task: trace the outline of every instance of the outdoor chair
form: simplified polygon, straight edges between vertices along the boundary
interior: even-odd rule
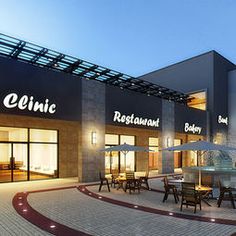
[[[142,176],[139,178],[140,182],[141,187],[143,184],[144,184],[149,191],[149,187],[148,180],[149,172],[146,172],[145,176]]]
[[[189,183],[183,182],[182,185],[181,197],[182,197],[181,201],[181,205],[180,209],[182,212],[182,206],[185,205],[186,205],[186,207],[190,206],[194,206],[194,213],[196,213],[196,208],[198,203],[201,211],[201,195],[195,189],[195,183]]]
[[[173,184],[169,184],[167,176],[166,178],[165,176],[163,180],[164,184],[165,194],[163,200],[164,203],[168,198],[168,195],[172,192],[174,196],[175,202],[176,203],[178,203],[179,200],[178,193],[176,186]]]
[[[134,172],[126,172],[126,182],[125,191],[126,193],[127,189],[129,189],[129,193],[131,194],[131,190],[133,190],[135,193],[135,190],[138,190],[138,193],[140,193],[140,188],[141,184],[140,179],[135,179],[135,177]]]
[[[108,191],[110,192],[109,182],[107,178],[103,177],[102,176],[101,172],[99,172],[100,184],[99,188],[99,192],[100,192],[102,187],[104,184],[107,185]]]
[[[119,176],[119,171],[117,170],[113,170],[112,173],[111,188],[113,184],[114,189],[116,186],[117,183],[118,185],[118,180],[117,179]]]
[[[218,180],[218,184],[220,193],[217,203],[218,207],[220,207],[222,202],[222,200],[230,200],[233,207],[235,210],[234,196],[232,192],[234,190],[230,187],[227,187],[223,186],[220,180]]]

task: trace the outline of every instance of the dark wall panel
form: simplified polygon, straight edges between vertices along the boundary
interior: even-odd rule
[[[161,125],[161,109],[162,111],[161,99],[151,96],[144,95],[139,93],[126,90],[122,90],[118,88],[111,86],[107,86],[106,91],[106,124],[112,124],[124,126],[144,128],[159,129]],[[121,115],[130,116],[133,114],[133,120],[132,117],[128,117],[127,124],[124,122],[114,122],[113,120],[115,113],[115,111],[119,111]],[[144,121],[144,125],[138,124],[132,124],[131,120],[134,121],[135,117],[144,118],[142,119],[147,119],[146,126]],[[153,126],[149,125],[151,121],[147,122],[150,118],[154,122]],[[154,125],[156,120],[159,126]]]
[[[180,104],[176,104],[175,107],[175,128],[176,132],[191,134],[202,135],[206,135],[207,129],[207,113],[204,111],[192,108],[187,107]]]
[[[226,133],[228,129],[228,125],[224,123],[219,123],[218,121],[220,116],[224,119],[228,117],[228,72],[231,70],[235,69],[235,65],[234,65],[223,57],[217,53],[215,53],[214,60],[214,100],[212,116],[212,129],[215,133],[217,132]]]
[[[74,120],[79,120],[81,113],[81,81],[73,76],[27,64],[16,60],[0,57],[0,111],[4,113],[33,116],[53,119]],[[36,111],[36,112],[28,110],[28,104],[24,103],[25,109],[19,109],[18,107],[10,108],[6,108],[3,103],[5,96],[11,93],[16,93],[18,96],[18,101],[23,95],[27,95],[29,99],[33,95],[33,102],[37,101],[40,103],[44,103],[47,98],[50,104],[56,104],[56,112],[54,113]]]

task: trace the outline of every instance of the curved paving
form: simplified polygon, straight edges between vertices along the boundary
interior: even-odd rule
[[[67,187],[56,189],[41,190],[30,192],[18,193],[13,200],[13,204],[18,213],[33,224],[50,233],[56,235],[121,235],[179,235],[188,234],[195,235],[207,233],[210,235],[230,235],[236,231],[236,220],[232,219],[210,218],[211,217],[187,214],[146,206],[143,204],[139,204],[138,195],[132,194],[123,194],[122,191],[115,191],[129,197],[132,195],[134,201],[125,201],[107,196],[108,192],[96,193],[98,186],[90,185],[81,185],[76,187],[81,193],[78,195],[75,190],[76,186]],[[176,220],[172,219],[176,216]],[[139,221],[135,221],[136,217]],[[159,214],[159,217],[154,216]],[[141,228],[144,231],[140,232]]]
[[[28,197],[30,193],[44,192],[60,190],[63,190],[75,188],[75,186],[71,186],[73,187],[68,187],[58,188],[43,190],[27,192],[17,193],[14,197],[12,201],[12,203],[17,213],[27,220],[33,224],[46,231],[54,235],[58,235],[83,236],[88,236],[91,234],[87,234],[81,231],[73,229],[67,226],[54,221],[51,219],[41,214],[33,208],[32,208],[28,202],[27,197]]]

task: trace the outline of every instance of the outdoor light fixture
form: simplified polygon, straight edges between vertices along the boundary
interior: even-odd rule
[[[167,147],[170,147],[171,145],[171,138],[169,137],[167,137],[167,144],[166,142]]]
[[[93,144],[93,145],[97,143],[97,135],[95,131],[94,130],[91,134],[91,144]]]

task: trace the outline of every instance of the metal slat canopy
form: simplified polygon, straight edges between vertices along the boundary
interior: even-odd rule
[[[3,56],[19,60],[42,67],[45,67],[50,69],[67,73],[74,75],[81,79],[84,78],[88,80],[93,80],[101,82],[106,84],[119,87],[122,89],[126,89],[137,92],[145,94],[148,96],[153,96],[187,105],[188,100],[191,100],[190,96],[186,94],[166,88],[150,82],[142,80],[136,78],[110,69],[67,55],[27,42],[2,34],[0,34],[0,55]]]

